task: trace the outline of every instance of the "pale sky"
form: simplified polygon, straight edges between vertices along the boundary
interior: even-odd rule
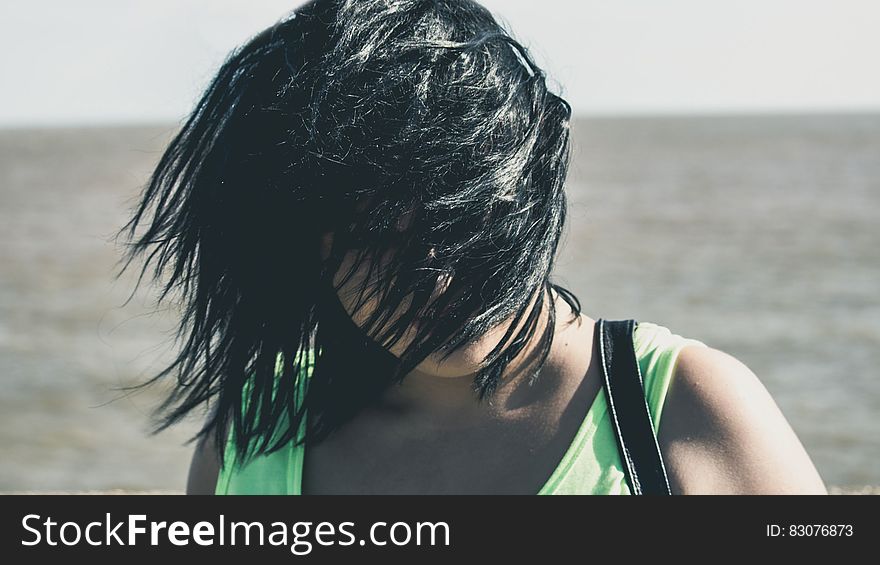
[[[571,103],[576,114],[620,114],[845,111],[880,111],[880,0],[486,0],[482,2],[505,21],[553,79],[554,88]],[[182,120],[229,51],[303,2],[272,0],[131,0],[5,1],[0,4],[0,62],[3,80],[0,90],[0,126],[99,124]]]

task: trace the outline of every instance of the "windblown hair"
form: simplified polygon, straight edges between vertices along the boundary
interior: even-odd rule
[[[152,266],[152,282],[163,281],[159,303],[175,295],[182,303],[176,360],[144,385],[173,374],[178,382],[160,407],[156,434],[199,408],[212,408],[199,437],[212,433],[222,455],[230,418],[238,456],[275,451],[291,441],[319,442],[435,351],[446,355],[512,318],[513,323],[474,379],[474,393],[482,400],[492,395],[509,363],[536,334],[551,287],[579,314],[579,299],[549,279],[567,213],[564,186],[569,160],[570,104],[548,90],[542,70],[485,8],[470,0],[313,0],[231,53],[161,158],[129,220],[118,234],[128,238],[123,271],[138,257],[145,257],[137,285]],[[379,305],[364,326],[357,326],[341,306],[335,292],[363,263],[378,282],[360,287],[360,301],[377,300]],[[554,308],[549,308],[549,323],[540,338],[533,379],[545,362],[553,340]],[[387,351],[418,318],[417,336],[399,358]],[[358,260],[339,285],[334,282],[345,254],[356,250]],[[326,261],[319,252],[322,233],[334,232],[332,249]],[[313,370],[303,399],[295,382],[307,366]],[[441,275],[452,282],[435,300],[429,300]],[[387,322],[403,303],[409,307],[392,325]],[[400,217],[414,219],[401,232]],[[377,256],[390,258],[381,270]]]

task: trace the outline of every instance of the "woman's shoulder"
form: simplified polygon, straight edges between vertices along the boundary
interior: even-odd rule
[[[220,454],[213,439],[208,436],[204,436],[198,441],[194,450],[187,479],[186,494],[214,494],[217,488],[218,483],[224,475],[228,479],[229,475],[236,468],[232,465],[237,459],[233,440],[230,436],[230,431],[228,427],[234,417],[231,412],[226,426],[221,432],[221,436],[227,438],[225,449],[225,462],[221,461]],[[314,369],[316,353],[315,348],[308,348],[297,361],[300,369],[294,378],[297,385],[305,387]],[[244,415],[247,411],[247,407],[251,401],[252,379],[247,379],[243,387],[240,408]],[[279,353],[276,358],[275,375],[275,387],[283,374],[282,368],[285,360],[283,354]],[[297,395],[297,400],[301,402],[301,395]],[[278,423],[280,427],[287,419]],[[272,460],[279,459],[276,455]]]
[[[658,439],[673,492],[677,494],[827,494],[825,486],[803,446],[765,386],[751,369],[733,355],[700,342],[685,344],[677,354],[665,401],[665,414],[659,428]]]
[[[674,333],[670,328],[657,323],[646,321],[637,322],[633,335],[633,341],[635,352],[648,387],[652,377],[669,379],[672,375],[673,369],[681,352],[688,347],[708,348],[704,342],[692,337]]]
[[[654,322],[642,321],[636,325],[633,335],[633,342],[636,356],[643,382],[646,400],[648,404],[656,433],[662,418],[668,388],[673,377],[673,370],[680,352],[687,346],[706,347],[701,341],[675,333],[665,326]]]

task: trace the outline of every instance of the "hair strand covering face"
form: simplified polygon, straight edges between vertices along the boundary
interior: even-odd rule
[[[317,0],[304,5],[230,54],[161,158],[128,222],[119,233],[128,239],[123,271],[138,257],[145,257],[138,285],[152,265],[152,281],[164,280],[159,302],[174,296],[181,303],[180,351],[171,364],[145,384],[175,374],[178,383],[157,410],[160,432],[200,407],[212,406],[212,414],[197,437],[213,432],[221,455],[226,439],[220,432],[231,422],[239,456],[276,451],[292,440],[308,409],[307,441],[320,441],[435,351],[447,355],[511,319],[510,330],[486,358],[473,384],[480,399],[493,395],[508,364],[534,336],[551,287],[580,314],[578,298],[549,280],[567,211],[564,184],[568,166],[570,105],[546,88],[545,76],[528,54],[480,4],[466,0]],[[378,304],[363,326],[355,323],[337,300],[335,280],[364,267],[370,272],[358,292],[361,302]],[[533,376],[537,375],[550,350],[556,316],[550,307],[550,322],[541,336]],[[296,398],[295,376],[305,368],[307,351],[314,350],[314,369],[305,398]],[[418,332],[399,358],[387,351],[419,319]],[[334,233],[331,254],[324,260],[319,251],[322,234]],[[357,260],[347,274],[341,267],[345,254],[356,250]],[[444,292],[430,300],[439,276],[450,282]],[[239,408],[244,394],[249,400],[245,414]],[[404,305],[404,315],[391,318]]]

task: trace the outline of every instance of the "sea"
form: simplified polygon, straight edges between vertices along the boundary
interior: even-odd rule
[[[576,118],[572,124],[572,157],[567,189],[570,209],[552,281],[574,292],[590,318],[649,320],[733,355],[758,375],[803,444],[827,484],[850,488],[880,484],[880,148],[880,114]],[[175,352],[173,307],[156,307],[154,289],[145,283],[135,291],[135,271],[116,279],[122,244],[113,240],[179,124],[0,130],[0,491],[182,491],[193,446],[187,442],[201,425],[197,416],[159,434],[152,434],[151,411],[167,391],[168,382],[135,391],[129,388],[160,371]]]

